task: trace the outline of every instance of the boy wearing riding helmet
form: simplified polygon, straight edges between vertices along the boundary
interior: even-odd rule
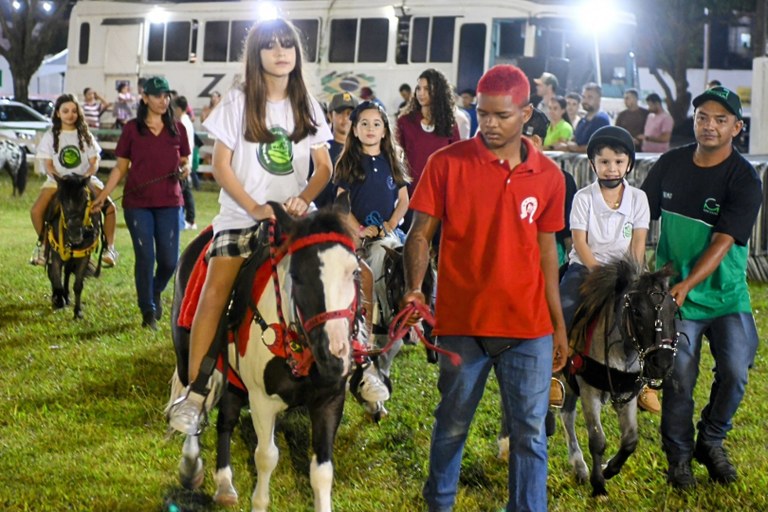
[[[570,330],[575,312],[582,300],[579,288],[588,272],[599,266],[624,257],[628,254],[641,264],[644,260],[646,239],[650,221],[650,212],[647,197],[643,191],[628,184],[625,178],[633,168],[635,161],[635,150],[632,137],[625,129],[614,126],[606,126],[597,130],[589,140],[587,147],[587,157],[598,180],[576,192],[571,212],[570,222],[573,244],[569,259],[569,266],[560,283],[560,292],[566,328]],[[660,409],[655,392],[644,387],[638,401],[641,407],[657,414]]]

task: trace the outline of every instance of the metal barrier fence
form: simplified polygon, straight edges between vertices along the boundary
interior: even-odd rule
[[[750,280],[761,282],[768,282],[768,211],[765,207],[768,196],[768,187],[766,187],[766,175],[768,171],[768,156],[762,155],[745,155],[755,168],[760,179],[763,184],[763,204],[760,209],[749,243],[749,255],[747,274]],[[579,154],[556,152],[545,152],[548,156],[557,162],[565,170],[572,174],[579,189],[594,181],[594,175],[584,154]],[[638,153],[635,167],[628,177],[629,184],[639,187],[658,158],[659,154],[643,153]],[[658,238],[659,227],[657,221],[652,221],[648,237],[648,246],[655,248]]]

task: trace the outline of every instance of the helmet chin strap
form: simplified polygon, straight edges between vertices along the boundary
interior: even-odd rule
[[[612,189],[617,188],[623,181],[624,177],[614,179],[598,179],[600,186],[605,188]]]

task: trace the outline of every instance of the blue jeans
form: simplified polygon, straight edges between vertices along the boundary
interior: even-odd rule
[[[560,291],[561,303],[566,329],[566,333],[570,331],[575,313],[582,301],[582,297],[579,288],[589,272],[587,267],[578,263],[571,262],[568,267],[560,282]]]
[[[508,511],[545,511],[547,507],[547,441],[545,433],[545,418],[548,406],[552,359],[552,335],[539,338],[503,340],[511,342],[512,346],[495,358],[489,357],[475,337],[447,336],[439,338],[439,346],[462,356],[462,363],[455,368],[447,357],[439,357],[440,371],[438,382],[441,399],[434,413],[435,420],[432,432],[429,475],[422,491],[430,511],[451,511],[455,501],[463,450],[474,414],[483,394],[490,369],[494,368],[500,387],[502,401],[510,432],[510,447],[508,484],[509,492]]]
[[[699,441],[711,445],[720,445],[732,427],[732,419],[743,398],[748,378],[748,369],[752,367],[758,344],[758,337],[752,313],[738,313],[706,320],[682,320],[677,323],[678,332],[687,334],[688,340],[682,334],[677,345],[677,354],[672,375],[664,381],[661,425],[662,441],[668,460],[672,463],[691,459],[694,448],[694,429],[693,422],[694,406],[693,393],[698,375],[703,335],[707,336],[715,363],[714,378],[708,402],[703,409],[697,426]]]
[[[181,207],[169,207],[167,208],[124,208],[124,217],[132,239],[135,257],[135,283],[139,309],[144,314],[155,311],[155,302],[167,285],[174,273],[179,255],[179,223]]]

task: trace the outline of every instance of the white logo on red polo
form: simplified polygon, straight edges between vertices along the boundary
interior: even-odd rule
[[[534,197],[527,197],[522,201],[520,209],[520,218],[523,219],[528,218],[528,222],[531,223],[533,222],[533,218],[538,207],[538,200]]]

